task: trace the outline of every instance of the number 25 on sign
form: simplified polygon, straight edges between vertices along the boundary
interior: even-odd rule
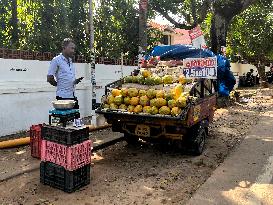
[[[217,77],[217,58],[215,57],[211,57],[207,58],[190,58],[184,59],[183,64],[183,72],[187,79],[188,78],[203,78],[216,79]]]

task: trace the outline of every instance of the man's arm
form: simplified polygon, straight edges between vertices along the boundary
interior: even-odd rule
[[[53,75],[47,75],[47,83],[48,81],[51,85],[56,86],[57,86],[57,83]]]
[[[58,70],[58,66],[57,61],[55,58],[51,61],[47,76],[47,83],[48,81],[51,85],[56,86],[57,86],[57,83],[54,77],[56,74]]]

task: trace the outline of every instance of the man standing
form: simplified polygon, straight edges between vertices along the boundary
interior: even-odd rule
[[[75,76],[75,69],[72,60],[73,57],[75,52],[75,44],[72,39],[68,38],[65,38],[62,43],[62,47],[63,49],[61,54],[53,58],[53,59],[50,64],[47,77],[47,82],[54,86],[57,86],[56,97],[57,100],[75,100],[76,102],[74,109],[79,109],[78,101],[76,97],[75,96],[75,87],[83,78],[83,77],[76,79]]]

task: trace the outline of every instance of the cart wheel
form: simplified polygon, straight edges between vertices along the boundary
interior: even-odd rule
[[[130,145],[134,145],[138,143],[139,139],[139,138],[133,135],[126,133],[124,133],[125,141]]]
[[[205,147],[205,143],[207,135],[205,127],[201,126],[203,125],[199,125],[192,128],[192,133],[190,137],[190,145],[192,153],[193,154],[197,156],[202,154],[203,151]]]

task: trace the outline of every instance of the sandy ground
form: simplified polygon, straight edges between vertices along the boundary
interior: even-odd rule
[[[258,121],[260,114],[266,112],[269,106],[273,105],[271,99],[257,98],[253,101],[242,105],[235,105],[225,109],[218,109],[215,114],[213,123],[211,125],[205,151],[201,156],[195,157],[176,152],[166,145],[165,147],[148,144],[142,144],[136,147],[128,146],[125,141],[119,143],[94,154],[93,159],[91,176],[92,176],[91,184],[72,194],[68,194],[39,183],[39,171],[35,171],[0,183],[0,204],[5,205],[34,204],[38,205],[52,204],[56,205],[71,204],[95,205],[104,204],[119,205],[134,204],[138,205],[177,204],[185,204],[197,189],[210,177],[212,173],[224,160],[231,151],[243,140],[245,136]],[[17,149],[0,150],[0,173],[11,172],[18,168],[22,169],[31,165],[31,163],[38,163],[36,159],[31,159],[29,147],[15,148]],[[110,130],[104,130],[99,132],[94,133],[92,137],[98,139],[114,135]]]

